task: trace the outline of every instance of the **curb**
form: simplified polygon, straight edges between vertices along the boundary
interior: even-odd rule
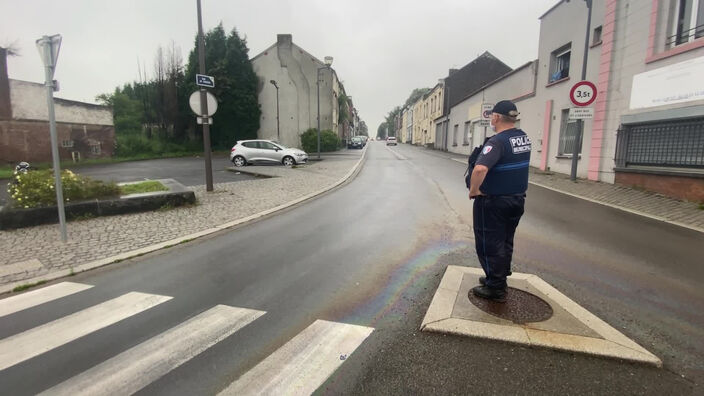
[[[593,203],[598,204],[644,217],[654,220],[685,228],[694,231],[704,233],[704,228],[682,223],[662,217],[636,210],[627,208],[622,206],[605,202],[582,196],[540,183],[528,180],[530,184],[556,192],[577,198]],[[455,158],[449,158],[451,160],[465,164],[465,162]]]
[[[297,199],[252,215],[232,221],[201,231],[124,253],[82,264],[75,267],[56,271],[32,278],[3,285],[0,285],[0,294],[11,292],[14,288],[22,285],[33,284],[42,281],[50,281],[84,272],[129,259],[187,242],[230,228],[246,224],[312,199],[336,188],[347,182],[353,176],[357,174],[366,157],[367,147],[365,146],[361,157],[348,173],[331,185]]]

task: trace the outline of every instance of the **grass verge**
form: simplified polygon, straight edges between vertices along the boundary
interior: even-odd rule
[[[119,186],[123,195],[127,195],[132,194],[153,192],[162,191],[168,191],[168,188],[158,181],[147,181],[138,183]]]

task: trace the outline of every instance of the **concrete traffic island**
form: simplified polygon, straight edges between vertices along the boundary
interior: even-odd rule
[[[470,296],[471,288],[479,284],[478,277],[484,275],[483,269],[449,265],[421,325],[421,330],[481,338],[607,357],[648,364],[661,367],[662,363],[660,359],[576,303],[535,275],[515,273],[508,279],[509,293],[507,304],[489,302]]]

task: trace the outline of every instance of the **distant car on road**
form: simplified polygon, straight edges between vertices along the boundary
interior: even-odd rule
[[[358,148],[360,149],[364,147],[364,145],[363,141],[360,137],[356,136],[351,138],[348,144],[348,149]]]
[[[397,145],[397,141],[396,137],[387,137],[386,141],[386,145],[392,145],[396,146]]]
[[[231,148],[230,159],[236,167],[245,166],[249,164],[260,163],[280,163],[286,166],[290,166],[307,162],[308,158],[308,154],[299,149],[293,148],[288,148],[279,143],[268,140],[243,140],[238,142]]]

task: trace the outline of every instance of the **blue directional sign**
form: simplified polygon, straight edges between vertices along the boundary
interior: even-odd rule
[[[214,88],[215,84],[214,82],[214,78],[211,76],[199,74],[196,74],[196,84],[199,86],[205,87]]]

